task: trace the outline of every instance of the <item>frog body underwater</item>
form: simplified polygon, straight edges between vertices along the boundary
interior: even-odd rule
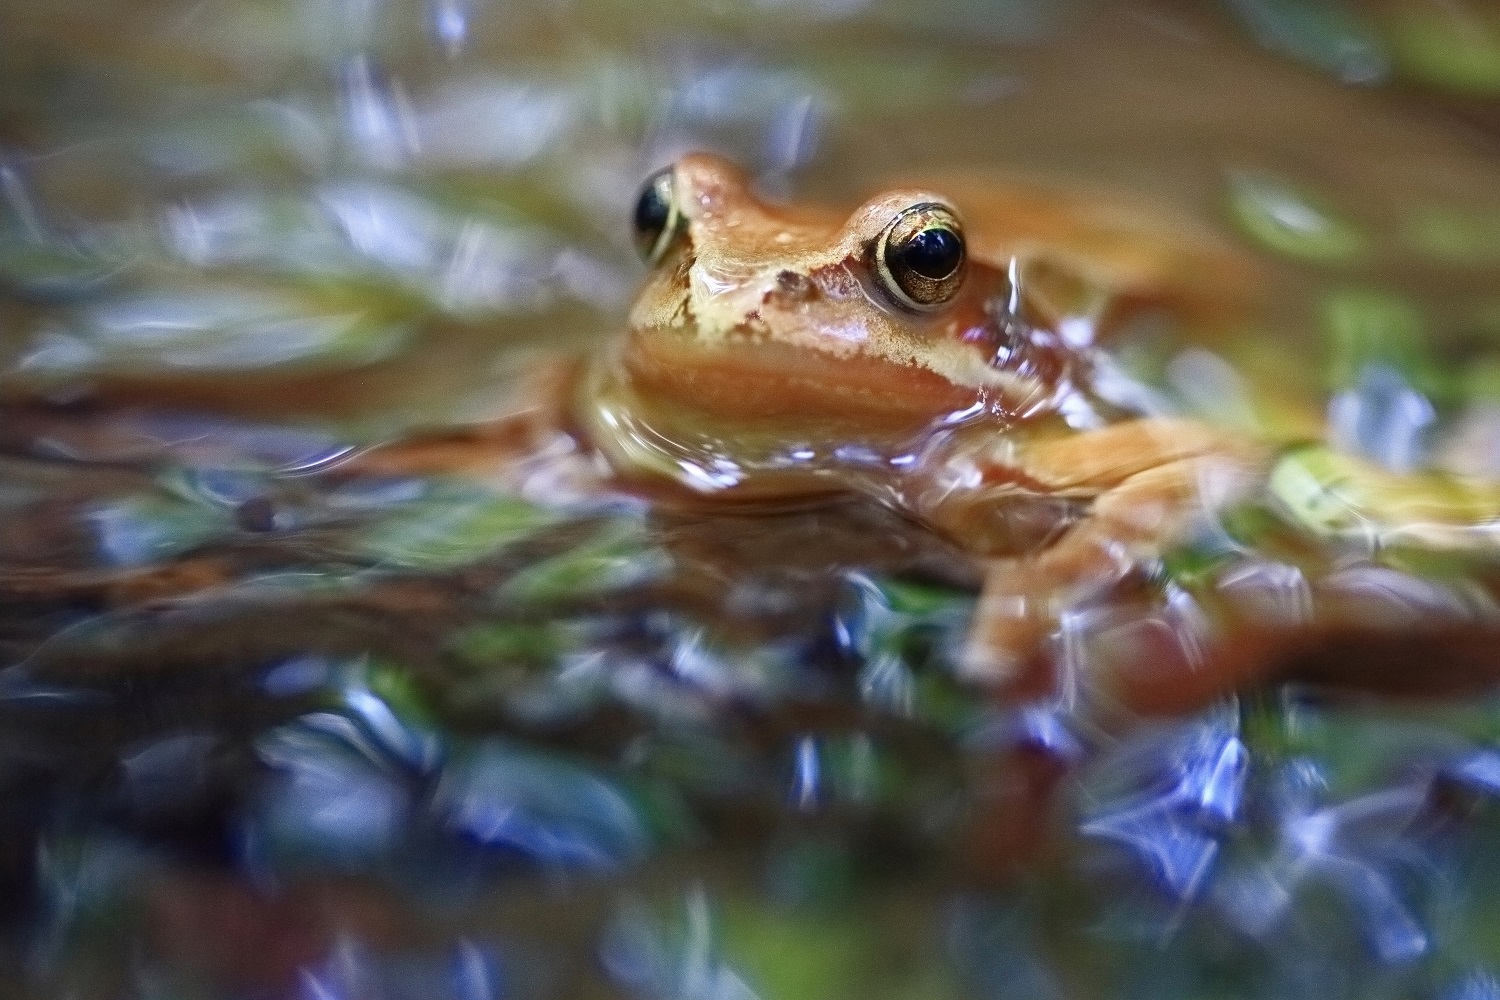
[[[1137,418],[1094,391],[1092,338],[1135,310],[1154,308],[1203,313],[1241,296],[1253,280],[1253,267],[1206,235],[1174,233],[1123,208],[1074,212],[1054,197],[965,184],[890,189],[843,217],[816,209],[767,204],[753,194],[745,177],[721,159],[694,154],[652,177],[635,211],[636,237],[651,268],[616,351],[594,361],[580,385],[577,415],[589,439],[620,476],[670,481],[707,502],[784,505],[855,491],[900,509],[986,561],[985,585],[962,667],[974,679],[1011,683],[1070,601],[1117,580],[1263,480],[1271,453],[1264,444],[1192,420]]]

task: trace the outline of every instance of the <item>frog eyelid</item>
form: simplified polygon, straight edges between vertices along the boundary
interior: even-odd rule
[[[638,249],[649,267],[659,264],[673,244],[687,231],[687,221],[678,204],[674,169],[669,167],[654,174],[645,182],[637,198],[633,220],[634,234]]]
[[[668,250],[686,230],[686,218],[680,213],[674,198],[671,204],[667,223],[651,248],[648,257],[648,263],[654,266],[659,263],[665,257]]]

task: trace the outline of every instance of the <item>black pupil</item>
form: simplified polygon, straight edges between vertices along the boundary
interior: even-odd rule
[[[664,186],[658,178],[653,178],[644,188],[635,207],[633,220],[635,231],[644,248],[649,250],[668,224],[670,213],[670,206],[663,190]]]
[[[898,259],[902,266],[917,274],[930,279],[938,280],[950,277],[959,266],[963,258],[963,244],[958,234],[948,228],[934,227],[920,231],[910,238],[898,251]]]

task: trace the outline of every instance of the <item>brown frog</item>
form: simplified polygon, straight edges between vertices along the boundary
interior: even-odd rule
[[[852,490],[896,507],[986,560],[986,580],[963,666],[973,679],[1013,682],[1069,604],[1121,578],[1263,480],[1271,451],[1260,442],[1192,420],[1139,418],[1098,391],[1093,340],[1142,310],[1163,309],[1207,321],[1241,301],[1254,281],[1254,267],[1207,235],[1101,197],[962,180],[888,189],[846,215],[762,201],[740,171],[716,157],[692,154],[647,181],[634,212],[636,239],[651,269],[617,348],[591,363],[580,384],[576,414],[588,438],[621,478],[668,480],[707,502],[786,506]]]

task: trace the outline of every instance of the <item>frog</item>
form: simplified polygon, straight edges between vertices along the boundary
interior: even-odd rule
[[[650,488],[668,486],[686,503],[776,510],[854,493],[894,508],[972,554],[983,567],[979,603],[957,669],[970,682],[1021,688],[1061,684],[1035,667],[1067,608],[1137,572],[1263,484],[1276,449],[1246,433],[1176,416],[1144,415],[1102,390],[1100,341],[1136,317],[1164,311],[1210,324],[1241,307],[1255,283],[1255,265],[1212,234],[1099,194],[959,177],[889,186],[847,212],[762,198],[747,175],[724,159],[700,153],[682,157],[646,180],[634,207],[631,227],[648,270],[619,339],[585,367],[573,402],[581,432],[618,478]]]

